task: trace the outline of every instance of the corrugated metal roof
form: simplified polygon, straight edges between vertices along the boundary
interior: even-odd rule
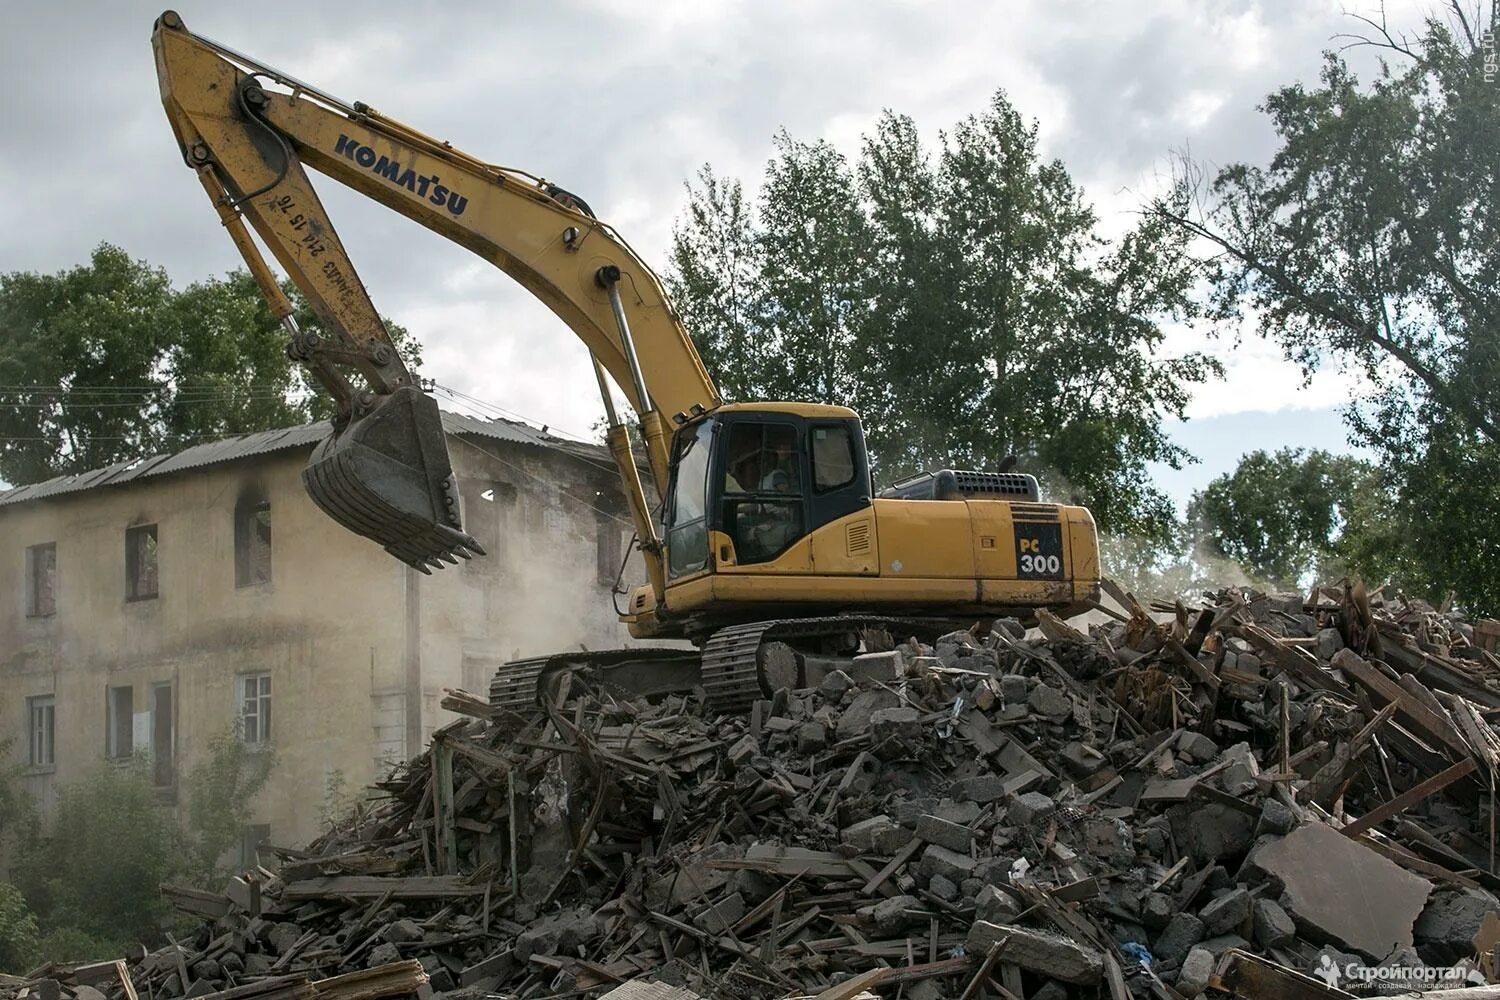
[[[310,424],[223,439],[193,446],[176,453],[119,463],[100,469],[60,477],[0,492],[0,506],[22,503],[107,486],[123,485],[137,480],[314,445],[330,433],[330,422],[321,421]],[[442,416],[445,430],[450,434],[480,436],[503,441],[560,450],[581,458],[609,460],[609,452],[603,447],[557,438],[524,424],[502,420],[489,420],[443,411]]]

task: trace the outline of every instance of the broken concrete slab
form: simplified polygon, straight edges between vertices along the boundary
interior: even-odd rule
[[[1271,839],[1256,847],[1246,866],[1277,880],[1284,890],[1280,901],[1298,926],[1341,947],[1355,949],[1372,960],[1413,942],[1413,926],[1432,891],[1432,884],[1326,825],[1308,823],[1282,838]]]
[[[979,919],[972,926],[966,940],[966,948],[971,954],[988,956],[992,946],[998,945],[996,959],[1061,981],[1079,985],[1097,984],[1103,975],[1103,957],[1100,952],[1057,934],[1010,925],[996,925]]]
[[[968,853],[974,837],[974,832],[966,826],[927,813],[920,817],[916,827],[916,835],[928,843],[938,845],[960,853]]]

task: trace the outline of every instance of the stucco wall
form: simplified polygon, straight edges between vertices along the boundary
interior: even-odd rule
[[[304,495],[300,481],[305,449],[0,508],[0,738],[15,736],[17,753],[26,754],[28,696],[52,694],[56,704],[56,767],[24,779],[46,808],[60,787],[104,761],[107,690],[132,685],[137,713],[149,712],[150,685],[173,684],[178,810],[186,810],[185,781],[215,735],[231,728],[237,716],[235,678],[249,672],[270,671],[275,769],[254,810],[276,843],[299,844],[317,833],[331,778],[355,792],[377,777],[378,760],[413,753],[433,728],[452,718],[437,707],[444,687],[478,687],[499,660],[561,646],[609,647],[626,641],[597,573],[598,531],[626,528],[592,509],[618,509],[608,469],[560,452],[490,440],[472,446],[457,439],[451,448],[460,479],[513,489],[514,506],[492,558],[423,577],[325,518]],[[270,583],[235,587],[234,508],[246,494],[271,502],[272,572]],[[133,602],[125,600],[125,528],[142,523],[158,524],[159,597]],[[25,549],[44,542],[56,542],[56,612],[48,617],[26,617]]]

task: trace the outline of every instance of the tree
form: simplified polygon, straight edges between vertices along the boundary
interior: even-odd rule
[[[1376,47],[1383,59],[1373,80],[1363,85],[1341,54],[1327,54],[1319,86],[1288,85],[1269,96],[1264,106],[1281,145],[1268,165],[1231,164],[1211,179],[1196,210],[1180,204],[1158,204],[1158,216],[1214,248],[1214,309],[1223,321],[1252,319],[1309,373],[1327,362],[1341,365],[1365,377],[1375,391],[1347,406],[1354,440],[1377,452],[1385,481],[1393,490],[1396,522],[1424,536],[1420,545],[1409,538],[1404,558],[1413,584],[1437,597],[1451,585],[1475,611],[1500,609],[1500,580],[1492,571],[1500,552],[1500,492],[1492,488],[1500,459],[1500,218],[1494,193],[1500,172],[1500,94],[1483,40],[1500,28],[1500,6],[1472,13],[1453,2],[1446,22],[1434,16],[1417,37],[1397,37],[1379,23],[1364,22],[1373,33],[1356,44]]]
[[[188,809],[189,841],[185,867],[187,876],[197,884],[214,884],[228,874],[221,865],[232,847],[239,843],[241,833],[252,817],[252,800],[269,778],[274,762],[271,751],[246,745],[237,726],[210,739],[208,756],[193,769],[188,782]]]
[[[0,275],[0,479],[16,485],[94,468],[219,437],[288,426],[330,414],[330,401],[313,391],[301,372],[284,355],[285,336],[246,271],[237,271],[174,291],[165,272],[102,243],[86,264],[48,276],[25,271]],[[420,367],[420,350],[403,328],[385,322],[413,371]],[[302,327],[318,330],[320,323],[304,299],[288,285]]]
[[[1341,543],[1370,530],[1368,501],[1381,493],[1377,470],[1367,462],[1320,450],[1284,449],[1271,454],[1259,449],[1244,456],[1233,472],[1217,477],[1191,499],[1187,515],[1188,528],[1195,533],[1197,557],[1210,563],[1227,559],[1238,563],[1251,579],[1281,590],[1295,590],[1312,576],[1329,575],[1347,554]],[[1370,554],[1362,552],[1358,561],[1364,562]]]
[[[80,934],[119,946],[131,940],[156,940],[165,910],[158,886],[178,868],[182,838],[170,812],[162,808],[143,757],[124,763],[103,764],[84,778],[61,788],[49,837],[34,835],[23,845],[16,871],[22,888],[46,931],[67,928],[66,941],[77,942]]]
[[[39,935],[36,919],[27,906],[23,896],[19,890],[7,882],[0,881],[0,974],[21,975],[30,968],[35,952]]]
[[[155,367],[172,292],[164,272],[130,258],[120,249],[103,244],[94,251],[90,264],[49,276],[20,271],[0,277],[0,393],[0,477],[17,484],[109,464],[125,456],[149,453],[160,444],[155,390],[162,384]]]
[[[740,182],[718,178],[707,164],[699,170],[697,187],[689,183],[687,215],[675,228],[670,269],[665,280],[707,368],[714,373],[720,391],[729,399],[760,398],[766,392],[767,352],[756,337],[763,324],[758,314],[762,263],[751,209],[746,204]]]
[[[1041,158],[1035,128],[998,92],[984,112],[959,122],[932,157],[922,146],[913,119],[888,111],[866,137],[854,165],[825,141],[800,142],[780,132],[753,206],[739,185],[705,167],[689,190],[688,211],[675,228],[669,288],[707,362],[731,397],[800,398],[855,406],[870,417],[866,435],[883,480],[942,465],[991,468],[1016,454],[1058,494],[1090,504],[1103,529],[1165,542],[1175,518],[1168,499],[1150,484],[1146,465],[1189,460],[1161,430],[1164,417],[1183,415],[1190,387],[1218,374],[1217,364],[1199,355],[1164,356],[1162,323],[1194,314],[1191,292],[1198,269],[1180,230],[1149,217],[1113,244],[1098,234],[1098,220],[1061,163]]]

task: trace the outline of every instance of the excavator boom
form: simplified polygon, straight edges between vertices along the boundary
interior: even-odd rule
[[[668,479],[668,439],[675,415],[697,414],[720,404],[719,395],[656,278],[612,228],[596,220],[583,201],[531,174],[486,163],[356,102],[351,104],[186,29],[177,13],[168,11],[155,24],[153,44],[164,106],[188,165],[194,169],[279,319],[288,324],[290,355],[308,369],[338,403],[333,435],[317,449],[303,479],[311,496],[334,519],[420,569],[480,550],[462,529],[459,503],[436,403],[419,388],[387,332],[304,169],[309,166],[464,246],[509,274],[552,309],[587,344],[608,400],[609,375],[639,416],[655,488],[663,494]],[[615,417],[609,435],[654,583],[660,579],[653,526],[625,429]],[[321,321],[322,332],[295,328],[290,306],[245,228],[246,221],[307,298]]]

